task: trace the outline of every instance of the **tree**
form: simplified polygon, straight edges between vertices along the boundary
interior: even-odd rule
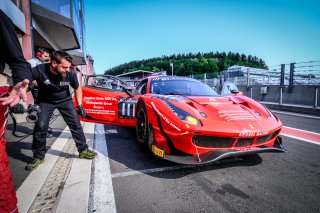
[[[215,73],[225,70],[229,67],[234,65],[249,66],[249,67],[266,68],[267,67],[264,61],[256,56],[248,55],[248,57],[244,54],[229,52],[227,54],[224,52],[216,52],[202,53],[198,52],[197,54],[189,53],[186,54],[182,53],[177,54],[173,54],[169,56],[162,55],[161,57],[149,58],[150,59],[137,60],[122,64],[105,71],[105,74],[117,75],[137,70],[156,71],[171,71],[171,68],[169,67],[170,63],[173,63],[175,68],[174,71],[175,75],[179,75],[188,76],[192,74]]]

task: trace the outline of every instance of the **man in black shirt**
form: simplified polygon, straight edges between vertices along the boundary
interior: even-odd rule
[[[55,109],[58,109],[60,113],[69,127],[79,152],[79,157],[82,158],[92,159],[96,156],[95,152],[89,149],[86,143],[86,139],[78,117],[77,112],[73,104],[69,89],[69,85],[75,90],[75,97],[78,105],[79,113],[83,118],[87,115],[82,105],[82,91],[77,78],[76,73],[73,69],[70,69],[72,59],[69,54],[63,51],[56,51],[51,54],[51,63],[41,64],[32,69],[32,78],[37,81],[39,90],[38,92],[37,103],[41,110],[38,120],[35,124],[32,148],[34,156],[31,162],[27,163],[26,170],[32,170],[38,167],[42,163],[43,163],[46,151],[46,137],[50,119]]]

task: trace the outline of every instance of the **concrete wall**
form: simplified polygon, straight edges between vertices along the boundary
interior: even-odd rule
[[[290,93],[288,87],[283,87],[282,100],[282,104],[305,105],[310,106],[314,106],[315,104],[315,94],[316,88],[318,88],[317,101],[317,105],[319,108],[320,104],[320,86],[297,85],[293,87],[293,91]],[[243,92],[246,96],[251,97],[256,100],[260,101],[269,102],[280,103],[280,93],[281,87],[277,86],[268,86],[267,89],[267,94],[263,96],[261,93],[261,86],[253,86],[249,88],[245,86],[238,86],[239,90]],[[251,91],[252,88],[252,93]]]

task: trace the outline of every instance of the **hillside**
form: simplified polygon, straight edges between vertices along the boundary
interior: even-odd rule
[[[254,56],[242,54],[230,52],[226,54],[225,52],[210,52],[208,53],[201,53],[193,54],[193,53],[165,56],[143,60],[138,60],[123,64],[112,68],[105,71],[105,74],[112,75],[116,75],[136,70],[156,71],[167,71],[169,74],[171,71],[170,63],[172,63],[174,68],[174,75],[187,76],[193,74],[212,73],[216,73],[225,70],[229,67],[234,65],[238,65],[259,68],[267,68],[267,67],[263,59]]]

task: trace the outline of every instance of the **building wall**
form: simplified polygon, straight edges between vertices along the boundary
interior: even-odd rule
[[[23,53],[27,61],[28,60],[34,57],[35,48],[33,44],[33,37],[31,27],[32,14],[31,11],[31,0],[1,0],[0,9],[5,12],[14,23],[17,30],[17,35],[19,40],[22,47]],[[81,65],[80,68],[82,75],[92,75],[94,72],[88,60],[86,65]],[[5,71],[5,72],[11,76],[11,71],[7,65]]]

